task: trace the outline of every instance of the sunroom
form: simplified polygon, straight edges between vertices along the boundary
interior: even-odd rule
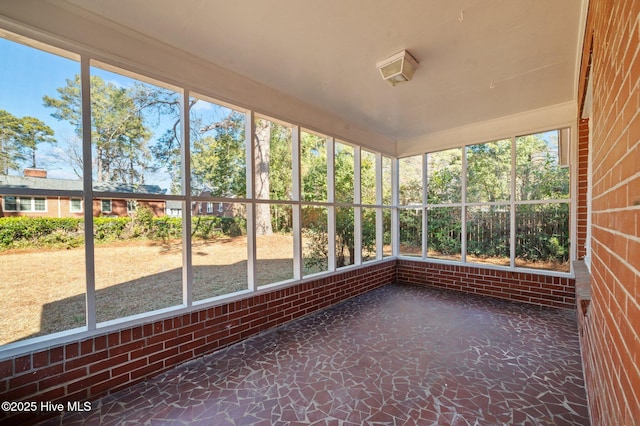
[[[0,241],[0,393],[6,401],[0,420],[16,422],[196,422],[220,424],[330,423],[361,424],[434,424],[557,423],[632,424],[639,411],[640,225],[638,6],[631,0],[612,6],[603,1],[538,1],[371,2],[279,3],[38,1],[0,3],[1,100]],[[406,61],[388,82],[385,57]]]

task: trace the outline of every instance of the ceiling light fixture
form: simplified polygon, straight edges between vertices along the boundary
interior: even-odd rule
[[[404,50],[397,53],[384,60],[377,63],[377,67],[380,71],[383,80],[388,81],[393,86],[402,82],[410,81],[412,78],[416,68],[418,68],[418,62],[408,51]]]

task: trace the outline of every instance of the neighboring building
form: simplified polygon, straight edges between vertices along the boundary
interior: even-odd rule
[[[237,212],[239,207],[238,203],[228,202],[206,201],[194,201],[192,204],[192,216],[205,216],[228,217],[235,217],[235,213]],[[212,190],[206,186],[198,196],[201,197],[212,198]],[[235,195],[226,195],[225,198],[235,198]]]
[[[43,217],[82,217],[85,212],[82,197],[56,196],[6,195],[2,193],[2,188],[13,188],[44,189],[50,191],[83,191],[83,184],[81,180],[47,178],[47,170],[37,169],[24,169],[24,176],[0,175],[0,194],[2,198],[0,205],[0,217],[20,216]],[[142,206],[150,207],[156,217],[165,215],[165,200],[140,200],[126,197],[126,194],[140,193],[162,195],[167,191],[156,185],[133,185],[110,183],[95,183],[94,190],[102,192],[113,192],[122,193],[123,197],[109,198],[98,197],[93,199],[92,207],[94,216],[124,217],[129,215]]]
[[[171,200],[167,200],[165,203],[165,214],[170,217],[175,217],[179,218],[182,217],[182,201]]]

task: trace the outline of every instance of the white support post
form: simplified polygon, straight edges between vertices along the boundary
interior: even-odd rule
[[[301,225],[301,184],[300,161],[301,152],[300,149],[300,130],[299,126],[293,126],[292,131],[292,198],[294,202],[292,205],[293,244],[293,278],[297,280],[301,279],[303,275],[302,246]]]
[[[327,212],[328,240],[328,271],[336,271],[336,229],[335,184],[335,140],[332,138],[327,138],[327,200],[330,205]]]
[[[466,223],[467,205],[467,175],[467,162],[466,147],[462,147],[462,162],[461,197],[462,204],[461,211],[461,262],[466,264],[467,238],[467,227]]]
[[[516,192],[516,163],[517,159],[516,150],[516,136],[512,137],[511,154],[511,180],[510,213],[510,268],[515,268],[516,242],[516,206],[515,202]]]
[[[90,62],[89,58],[83,55],[81,58],[81,100],[82,120],[83,174],[84,223],[85,258],[86,300],[86,323],[88,330],[95,330],[97,322],[96,310],[95,267],[93,208],[92,170],[91,119],[90,72]]]
[[[384,233],[383,212],[381,207],[376,207],[376,259],[380,260],[383,258],[384,244],[383,238]],[[382,176],[382,155],[378,152],[375,156],[376,188],[376,205],[381,206],[383,203],[383,194],[382,187],[383,183]]]
[[[421,210],[422,218],[422,258],[426,259],[428,255],[427,236],[428,238],[428,223],[427,210],[426,208],[428,200],[428,193],[427,189],[428,185],[428,154],[424,153],[422,157],[422,206]]]
[[[391,172],[392,176],[392,215],[391,222],[392,220],[391,228],[392,250],[392,255],[395,257],[399,256],[399,213],[398,209],[399,199],[399,160],[396,158],[392,158],[392,168]]]
[[[185,197],[183,204],[182,227],[183,231],[182,238],[183,249],[182,252],[183,264],[182,273],[183,295],[183,304],[186,306],[191,306],[193,302],[193,280],[192,257],[191,220],[191,192],[190,143],[189,92],[185,89],[182,94],[181,105],[181,146],[182,190]]]
[[[361,148],[355,145],[354,150],[354,205],[355,203],[354,212],[354,249],[355,255],[354,264],[358,265],[362,264],[362,219],[361,196]]]
[[[248,289],[253,291],[257,290],[256,279],[256,260],[257,254],[256,250],[255,229],[256,216],[255,195],[255,148],[254,144],[255,126],[255,116],[253,111],[247,111],[245,114],[245,145],[246,167],[246,197],[249,201],[246,206],[247,234],[247,265]]]

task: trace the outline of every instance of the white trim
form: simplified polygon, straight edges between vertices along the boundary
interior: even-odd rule
[[[336,270],[336,229],[335,184],[335,139],[331,137],[327,139],[326,155],[327,159],[327,201],[329,204],[327,211],[327,237],[328,243],[327,247],[328,253],[328,271],[331,272]]]
[[[578,43],[573,75],[574,77],[573,86],[575,88],[574,97],[575,101],[580,98],[579,93],[580,87],[579,80],[581,72],[581,68],[583,57],[584,45],[588,12],[589,8],[590,0],[579,0],[581,3],[580,16],[578,22],[578,26],[577,43]]]
[[[38,213],[48,212],[48,198],[46,197],[33,197],[32,200],[32,211]],[[37,202],[41,200],[44,204],[43,205],[43,209],[41,209],[41,210],[37,208]]]
[[[300,280],[303,276],[304,262],[302,258],[302,237],[301,233],[302,229],[301,210],[301,206],[300,202],[301,196],[301,138],[299,126],[292,126],[292,133],[292,199],[296,202],[292,206],[292,223],[293,245],[293,279]]]
[[[570,197],[562,199],[525,200],[516,200],[517,154],[517,137],[537,134],[557,130],[558,132],[565,131],[568,138],[577,133],[574,126],[552,129],[544,129],[534,133],[526,134],[518,133],[510,138],[511,144],[510,183],[510,199],[506,201],[488,202],[479,202],[467,203],[467,149],[472,144],[455,147],[447,149],[461,149],[462,160],[461,175],[461,203],[428,204],[425,196],[423,202],[425,213],[423,220],[423,258],[428,261],[437,259],[428,256],[428,228],[424,222],[428,221],[427,209],[433,207],[437,208],[444,207],[459,207],[461,211],[461,244],[460,261],[456,264],[471,265],[485,265],[480,263],[467,262],[467,242],[466,215],[468,207],[483,206],[509,206],[510,212],[510,261],[509,270],[539,270],[530,268],[524,268],[516,266],[516,235],[517,225],[516,220],[517,206],[525,205],[568,204],[570,209],[569,226],[568,232],[570,241],[574,241],[577,233],[577,228],[575,223],[577,176],[575,161],[571,161],[569,181],[570,189]],[[423,186],[428,186],[428,160],[425,160],[423,175]],[[571,244],[569,250],[570,273],[572,273],[571,259],[575,259],[576,251],[575,244]],[[415,206],[398,206],[397,209],[410,209]],[[578,144],[569,138],[570,146],[574,147]],[[408,257],[399,253],[398,257]]]
[[[2,195],[3,211],[7,212],[18,213],[48,213],[48,201],[50,197],[44,196],[21,197],[14,195]],[[13,197],[15,200],[16,209],[7,209],[5,199],[8,197]],[[36,209],[36,200],[44,200],[44,209],[40,210]],[[26,202],[28,200],[29,202],[29,209],[22,209],[22,202]]]
[[[18,212],[19,210],[19,203],[18,201],[19,197],[12,195],[5,195],[2,197],[3,207],[3,211],[8,212]],[[6,198],[8,197],[13,198],[13,202],[12,203],[10,203],[15,205],[15,207],[11,209],[6,207]]]
[[[391,161],[392,188],[391,217],[391,229],[392,251],[392,256],[399,256],[399,214],[397,207],[399,203],[399,162],[398,158],[392,158]]]
[[[247,200],[254,200],[255,190],[255,147],[254,143],[255,131],[255,115],[253,111],[247,111],[245,114],[245,136],[246,180],[246,192]],[[258,289],[256,274],[257,251],[255,230],[256,214],[255,202],[248,202],[246,207],[247,233],[247,286],[250,291],[257,291]]]
[[[434,263],[446,265],[450,265],[468,267],[474,267],[482,269],[506,271],[516,273],[530,273],[542,276],[564,277],[569,278],[574,277],[574,273],[570,271],[571,272],[554,271],[546,269],[541,269],[518,267],[513,268],[509,266],[496,265],[485,263],[463,262],[457,260],[453,260],[437,258],[429,258],[422,259],[410,256],[397,256],[396,259],[401,260],[417,261],[424,263]]]
[[[330,113],[317,106],[283,93],[212,63],[85,11],[81,8],[66,2],[57,3],[22,0],[14,2],[0,2],[0,26],[17,35],[31,38],[61,49],[89,55],[95,60],[155,79],[177,87],[181,87],[246,109],[323,133],[329,133],[349,142],[363,141],[371,149],[395,156],[395,140],[346,121],[337,114]]]
[[[180,149],[181,163],[181,180],[182,192],[185,196],[182,206],[183,211],[182,218],[182,299],[184,305],[188,307],[193,304],[193,284],[194,278],[192,256],[192,239],[191,235],[192,231],[192,210],[190,207],[192,202],[191,197],[191,176],[190,153],[191,146],[190,135],[190,127],[191,121],[189,106],[190,94],[188,90],[182,90],[180,101],[180,131],[181,145]]]
[[[462,147],[461,168],[461,208],[460,212],[461,216],[460,218],[461,222],[460,239],[460,258],[463,263],[466,263],[467,247],[467,228],[466,224],[467,204],[467,191],[468,173],[467,166],[468,168],[467,154],[469,145]],[[512,163],[510,168],[514,168],[514,164]]]
[[[362,264],[362,211],[360,206],[361,204],[361,148],[358,146],[353,146],[354,177],[353,179],[354,185],[354,205],[355,203],[354,212],[354,229],[353,233],[354,239],[354,245],[355,259],[353,259],[353,263],[357,265]]]
[[[515,237],[517,228],[516,217],[516,192],[517,164],[516,139],[514,136],[511,141],[511,151],[510,196],[509,204],[510,212],[510,239],[509,237],[510,245],[510,268],[512,269],[516,267],[515,259],[516,257],[516,239]]]
[[[113,211],[113,200],[109,198],[104,198],[100,199],[100,211],[103,213],[112,213]],[[109,203],[109,208],[107,211],[104,206],[105,201]]]
[[[577,108],[574,101],[567,102],[500,118],[472,124],[429,134],[419,138],[397,142],[397,157],[405,157],[426,152],[433,152],[462,146],[479,144],[508,138],[516,136],[538,133],[545,130],[562,128],[574,126],[577,115]]]
[[[72,197],[68,199],[69,201],[69,212],[72,213],[81,213],[84,211],[83,202],[83,198],[73,197]],[[79,209],[74,209],[73,206],[73,201],[79,201],[80,205]]]
[[[384,216],[382,208],[376,208],[376,259],[380,260],[384,258]],[[380,206],[383,204],[383,193],[382,188],[383,184],[382,175],[382,154],[377,153],[375,158],[376,190],[376,204]]]
[[[89,58],[86,56],[82,56],[80,65],[81,69],[81,95],[82,129],[83,181],[83,194],[84,202],[89,204],[90,208],[85,207],[84,211],[85,269],[86,291],[86,325],[89,331],[96,329],[97,319],[96,293],[95,282],[95,260],[93,202],[94,198],[92,183],[92,148],[91,144],[92,132],[92,128],[90,96],[90,71]]]

